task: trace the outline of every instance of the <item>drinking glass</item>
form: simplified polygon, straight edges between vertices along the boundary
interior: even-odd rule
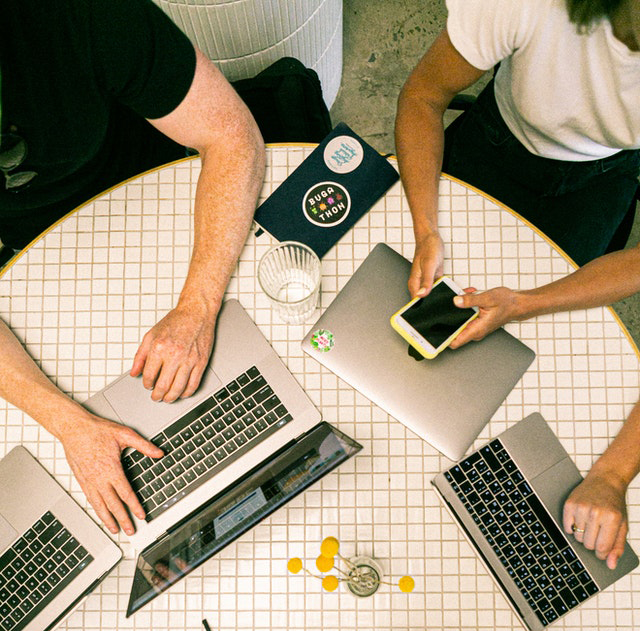
[[[317,306],[320,288],[321,272],[320,260],[313,250],[304,244],[293,241],[284,241],[268,250],[258,263],[258,283],[283,321],[296,324],[304,322],[313,314]]]

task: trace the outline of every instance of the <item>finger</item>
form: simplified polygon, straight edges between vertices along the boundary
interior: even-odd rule
[[[606,559],[607,565],[612,570],[616,568],[619,559],[624,552],[626,539],[628,532],[628,524],[624,519],[619,529],[613,546]]]
[[[191,396],[195,393],[199,386],[203,375],[207,365],[207,363],[203,363],[202,366],[198,366],[193,369],[190,375],[188,383],[181,396],[183,398],[187,398]]]
[[[89,502],[95,511],[98,517],[112,534],[117,534],[119,530],[118,524],[108,509],[100,494],[93,487],[88,484],[86,479],[78,468],[72,463],[70,463],[75,476],[79,483]]]
[[[185,393],[188,387],[191,383],[191,376],[194,372],[197,379],[197,383],[200,383],[200,378],[202,375],[203,370],[201,369],[199,364],[195,366],[190,366],[183,364],[178,370],[169,390],[164,396],[163,402],[172,403],[180,396],[185,397],[191,396]],[[195,392],[195,388],[191,393]]]
[[[144,519],[146,514],[137,496],[126,478],[123,471],[119,476],[118,474],[113,482],[113,488],[119,499],[121,500],[120,505],[124,503],[135,516],[140,520]],[[125,529],[126,534],[133,534],[133,532],[129,532]],[[128,513],[127,514],[127,518],[129,518]],[[130,521],[128,522],[132,525]]]
[[[622,515],[615,513],[608,513],[600,522],[600,528],[594,543],[594,549],[598,558],[602,560],[606,559],[612,550],[617,540],[618,534],[622,525],[623,521]]]
[[[411,271],[408,283],[408,287],[411,297],[414,298],[418,296],[423,296],[428,293],[429,289],[423,286],[423,278],[422,269],[418,261],[414,261]]]
[[[438,270],[442,265],[437,265],[436,261],[430,259],[427,263],[423,264],[423,259],[414,259],[408,285],[410,293],[412,297],[425,296],[430,292],[433,285],[434,279]]]
[[[147,333],[143,338],[142,342],[137,351],[134,357],[133,363],[130,372],[130,376],[136,377],[142,374],[150,349],[150,337]]]
[[[481,337],[481,324],[475,321],[468,324],[453,340],[450,345],[451,349],[456,349],[468,343],[469,342]]]
[[[151,458],[160,458],[165,454],[158,446],[147,440],[131,429],[123,426],[121,434],[119,437],[119,443],[122,450],[127,447],[131,447]]]
[[[594,517],[588,521],[584,527],[579,527],[575,534],[577,540],[582,542],[585,547],[590,550],[595,550],[598,538],[603,526],[600,520]],[[584,529],[584,533],[580,533],[580,529]]]
[[[109,486],[102,490],[102,496],[108,509],[123,530],[128,535],[132,535],[135,531],[133,524],[127,511],[124,505],[113,486]]]
[[[99,494],[85,491],[88,499],[100,519],[112,534],[117,534],[119,531],[119,527],[118,523]]]
[[[168,403],[174,402],[185,390],[189,381],[192,370],[190,366],[182,364],[178,369],[171,385],[167,392],[164,396],[162,400]]]
[[[568,534],[573,534],[573,527],[575,523],[575,507],[573,503],[569,500],[565,502],[563,509],[563,524],[564,532]]]
[[[571,531],[576,541],[583,543],[587,529],[587,524],[588,514],[587,509],[577,506],[574,513],[574,521],[571,527]]]
[[[163,363],[155,381],[151,397],[155,401],[162,401],[170,390],[177,375],[180,364],[175,364]]]
[[[477,294],[473,288],[468,288],[469,291],[465,290],[466,294],[457,295],[452,299],[456,307],[460,308],[483,307],[487,306],[487,300],[483,296],[483,294]]]

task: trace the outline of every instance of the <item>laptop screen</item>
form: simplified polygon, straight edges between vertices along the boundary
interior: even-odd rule
[[[299,439],[285,447],[180,522],[164,536],[149,546],[139,555],[127,612],[129,616],[252,527],[361,449],[359,444],[327,423],[322,422]]]

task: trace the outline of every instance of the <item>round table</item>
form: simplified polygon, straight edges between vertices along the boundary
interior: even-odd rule
[[[278,321],[256,281],[256,263],[274,240],[252,230],[226,295],[239,299],[327,420],[363,444],[363,451],[200,567],[129,619],[124,617],[135,563],[125,536],[117,537],[126,558],[59,627],[68,630],[201,630],[204,617],[216,630],[425,629],[515,629],[521,624],[432,489],[432,476],[451,465],[445,457],[300,350],[300,341],[311,325],[286,325]],[[131,180],[84,205],[35,242],[3,271],[0,312],[45,371],[62,389],[81,402],[129,368],[142,335],[175,304],[187,271],[192,239],[192,202],[201,161],[192,157]],[[537,352],[536,360],[477,439],[476,447],[533,411],[541,412],[584,474],[610,441],[638,398],[640,379],[637,349],[609,307],[544,316],[505,327]],[[572,272],[572,265],[529,225],[493,200],[444,175],[440,187],[440,219],[446,254],[445,271],[463,286],[532,288]],[[414,245],[410,213],[400,184],[396,184],[322,259],[321,309],[328,305],[376,243],[383,241],[411,259]],[[343,556],[375,556],[393,585],[383,585],[373,597],[357,599],[343,586],[333,593],[324,592],[317,577],[287,572],[287,559],[299,556],[313,572],[322,538],[337,536]],[[0,456],[22,442],[84,508],[95,517],[69,467],[60,444],[24,413],[1,401]],[[640,580],[637,570],[556,623],[554,628],[577,629],[640,628]],[[267,174],[261,198],[268,196],[314,147],[269,146]],[[632,546],[640,551],[640,488],[636,480],[628,494]],[[396,581],[407,574],[416,579],[413,593],[401,593]]]

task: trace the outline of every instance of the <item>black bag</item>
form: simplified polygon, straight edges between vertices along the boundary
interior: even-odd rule
[[[297,59],[286,57],[277,61],[254,77],[233,82],[232,85],[251,111],[260,129],[265,143],[284,142],[320,142],[332,129],[329,112],[322,96],[321,84],[316,72],[307,68]]]

